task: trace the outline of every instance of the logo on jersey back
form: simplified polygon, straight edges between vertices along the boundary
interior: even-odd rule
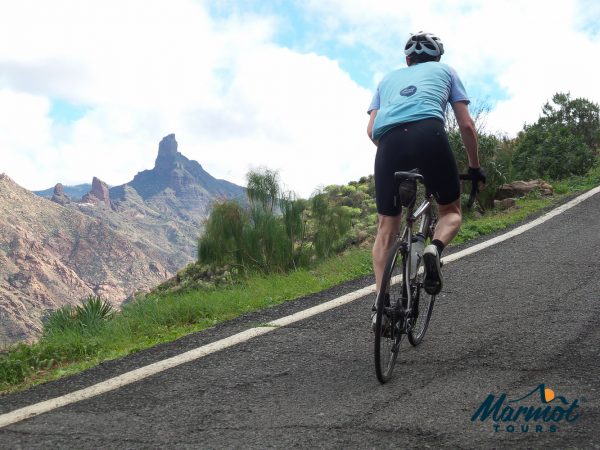
[[[400,95],[403,96],[409,97],[416,93],[417,89],[416,86],[412,85],[405,88],[400,91]]]

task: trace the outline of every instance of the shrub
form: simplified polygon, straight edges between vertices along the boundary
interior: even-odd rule
[[[518,176],[527,179],[542,177],[546,179],[559,180],[575,175],[583,175],[589,171],[595,163],[600,142],[600,106],[583,98],[571,99],[570,94],[558,93],[552,97],[552,103],[546,103],[542,109],[542,115],[536,123],[525,127],[518,137],[512,163]]]
[[[311,208],[312,218],[314,222],[314,228],[313,243],[317,256],[322,257],[328,257],[335,251],[346,233],[350,231],[351,227],[351,217],[348,208],[343,206],[331,206],[327,199],[327,193],[318,193],[311,198]]]
[[[487,133],[485,129],[485,121],[491,106],[484,103],[475,103],[472,107],[472,114],[477,132],[479,147],[479,157],[481,166],[485,169],[487,177],[485,188],[480,193],[478,199],[486,209],[493,206],[493,201],[497,188],[507,181],[509,169],[507,162],[511,160],[506,158],[502,150],[506,148],[507,140],[498,135]],[[468,157],[462,141],[458,125],[450,109],[448,109],[447,129],[449,142],[458,166],[459,173],[466,173],[468,169]],[[470,182],[466,182],[465,188],[468,184],[470,190]]]
[[[91,329],[101,326],[106,321],[111,319],[114,313],[114,310],[112,306],[108,301],[104,301],[98,296],[91,295],[81,303],[83,304],[75,306],[75,319],[83,330]]]

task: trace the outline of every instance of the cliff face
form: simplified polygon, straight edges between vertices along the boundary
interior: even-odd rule
[[[111,201],[109,193],[109,189],[108,185],[96,177],[93,177],[92,186],[91,191],[86,194],[82,197],[82,203],[89,203],[102,204],[110,208],[114,208]]]
[[[148,251],[133,243],[124,235],[111,229],[102,222],[39,197],[17,185],[7,175],[0,175],[0,344],[33,339],[41,332],[41,319],[46,312],[68,304],[76,304],[90,294],[99,295],[117,305],[136,290],[147,289],[165,280],[171,274]]]

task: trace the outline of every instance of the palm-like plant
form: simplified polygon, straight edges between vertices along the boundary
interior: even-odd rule
[[[114,313],[114,309],[110,303],[102,300],[99,296],[89,295],[82,303],[82,304],[75,307],[75,318],[83,329],[99,326],[105,321],[110,319]]]
[[[44,334],[49,335],[69,330],[79,331],[83,331],[100,326],[114,315],[114,309],[111,304],[107,301],[102,300],[99,296],[91,295],[82,301],[82,304],[74,307],[71,305],[64,306],[50,314],[45,321],[44,326]]]

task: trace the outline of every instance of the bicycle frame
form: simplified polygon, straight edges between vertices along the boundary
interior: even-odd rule
[[[412,254],[413,242],[432,238],[437,222],[437,216],[433,204],[433,196],[425,189],[424,201],[416,207],[417,183],[423,183],[423,177],[416,168],[407,172],[395,172],[394,176],[398,184],[398,193],[396,199],[404,209],[405,221],[402,231],[397,230],[393,244],[388,252],[376,301],[376,313],[373,318],[375,368],[377,377],[381,383],[387,382],[391,377],[402,340],[402,335],[406,334],[411,345],[416,346],[420,344],[427,329],[435,300],[435,295],[427,293],[424,289],[424,282],[422,277],[424,266],[417,256]],[[473,179],[471,198],[477,193],[477,182],[469,175],[460,175],[460,179]],[[391,285],[398,285],[395,289],[391,290]],[[419,241],[419,251],[423,247]]]
[[[400,238],[405,244],[402,249],[403,269],[403,295],[406,299],[406,306],[404,312],[405,318],[410,318],[412,313],[413,305],[413,297],[412,290],[407,288],[410,284],[411,280],[410,276],[412,269],[412,260],[410,256],[412,251],[413,229],[415,223],[420,219],[419,232],[425,236],[429,235],[431,223],[431,215],[432,197],[430,193],[426,192],[424,200],[415,211],[413,206],[407,209],[406,224]],[[407,333],[409,324],[405,320],[405,330]]]

